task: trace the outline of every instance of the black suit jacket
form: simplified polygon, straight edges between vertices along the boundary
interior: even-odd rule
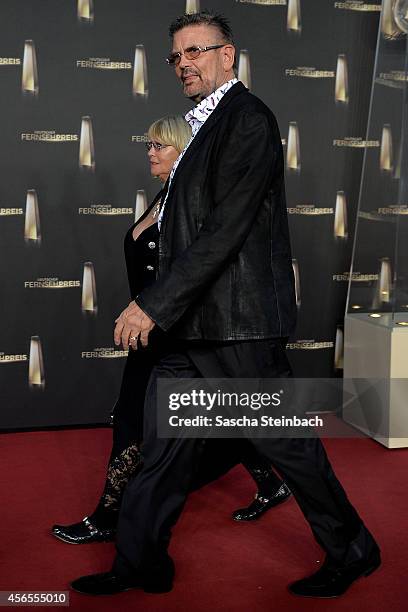
[[[172,181],[163,216],[159,244],[159,260],[157,281],[138,295],[135,301],[161,328],[182,339],[219,341],[255,339],[288,336],[292,333],[297,318],[284,186],[284,165],[280,134],[274,114],[239,81],[224,96],[191,143],[179,164]]]

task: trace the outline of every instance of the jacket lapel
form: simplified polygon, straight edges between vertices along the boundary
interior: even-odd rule
[[[176,179],[180,173],[184,165],[200,145],[208,133],[217,123],[221,117],[226,106],[238,95],[247,90],[247,89],[240,80],[234,85],[232,86],[222,98],[214,110],[200,129],[190,144],[177,167],[176,171],[173,177],[170,191],[172,190]]]

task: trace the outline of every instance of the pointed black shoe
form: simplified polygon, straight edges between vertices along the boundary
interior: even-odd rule
[[[60,525],[54,525],[52,528],[52,534],[57,538],[67,543],[74,544],[83,544],[97,542],[107,542],[114,541],[116,530],[112,528],[100,528],[90,521],[89,517],[85,517],[81,522],[66,526]]]
[[[289,591],[295,595],[305,597],[328,598],[333,598],[338,597],[345,593],[355,580],[363,576],[367,577],[377,569],[381,564],[380,552],[376,552],[368,559],[360,561],[348,566],[339,567],[331,566],[326,561],[319,571],[308,577],[293,583],[288,587]]]
[[[259,495],[259,491],[255,496],[253,502],[247,507],[234,511],[232,515],[233,519],[237,521],[250,521],[258,519],[263,514],[270,509],[282,503],[291,496],[291,492],[288,486],[284,482],[273,495],[267,497]]]
[[[158,570],[138,575],[132,578],[128,578],[120,577],[112,571],[108,572],[89,575],[78,578],[71,583],[71,588],[77,592],[84,594],[97,596],[106,595],[114,595],[128,590],[137,588],[149,593],[165,593],[171,591],[173,586],[174,572],[174,564],[171,558],[168,558],[165,564]]]
[[[71,587],[73,590],[82,594],[95,595],[111,595],[135,588],[142,588],[141,582],[131,582],[123,579],[112,572],[104,572],[106,573],[101,573],[83,576],[75,580],[71,583]]]

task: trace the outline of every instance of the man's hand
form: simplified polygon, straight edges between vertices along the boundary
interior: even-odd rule
[[[117,347],[121,342],[125,351],[130,345],[135,351],[137,348],[137,342],[138,336],[143,347],[148,346],[148,335],[155,325],[155,322],[133,301],[124,309],[115,322],[116,324],[114,332],[114,340]]]

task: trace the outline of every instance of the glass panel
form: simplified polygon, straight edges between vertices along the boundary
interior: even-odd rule
[[[408,29],[408,0],[384,0],[377,46],[360,192],[347,304],[347,312],[370,316],[382,325],[408,324],[408,115],[407,109],[408,63],[407,33]]]

